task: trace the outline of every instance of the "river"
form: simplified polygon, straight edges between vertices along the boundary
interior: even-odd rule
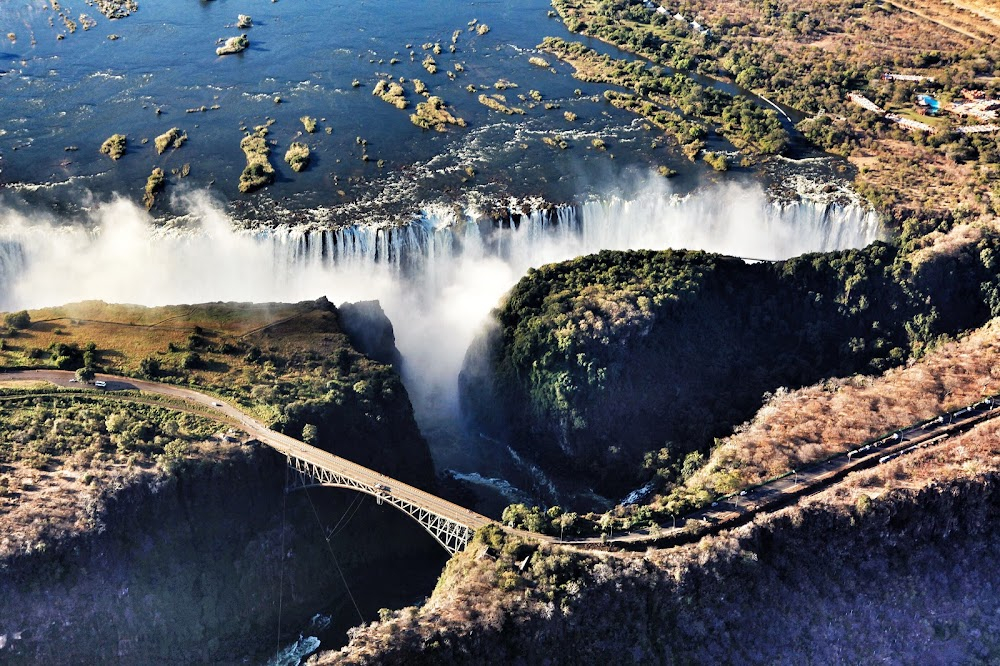
[[[462,430],[455,384],[465,350],[500,298],[528,268],[604,249],[688,247],[765,260],[867,244],[883,234],[878,218],[847,188],[843,162],[831,157],[775,162],[762,171],[739,167],[724,175],[692,162],[636,118],[602,101],[603,86],[577,81],[568,67],[547,57],[549,68],[528,61],[546,35],[581,40],[605,52],[622,53],[567,32],[544,1],[361,1],[140,0],[140,9],[128,18],[110,22],[82,0],[62,0],[59,7],[78,26],[72,32],[46,1],[0,4],[0,23],[11,33],[0,54],[0,310],[92,299],[149,304],[215,301],[292,301],[327,296],[335,302],[377,298],[394,324],[407,387],[438,467],[468,484],[492,513],[511,500],[593,506],[620,498],[598,498],[521,460],[505,445]],[[240,194],[237,185],[245,160],[239,144],[246,131],[269,122],[276,182],[255,194]],[[419,79],[468,124],[441,132],[423,131],[408,118],[418,100],[412,80]],[[370,94],[378,79],[402,77],[410,107],[401,111]],[[138,203],[152,168],[163,167],[168,183],[149,214]],[[308,143],[313,161],[298,174],[280,159],[293,140]],[[216,56],[218,39],[247,32],[251,47],[238,55]],[[174,126],[189,137],[180,148],[157,154],[153,139]],[[114,132],[127,135],[126,153],[116,162],[98,152],[101,143]],[[525,112],[507,117],[477,102],[480,94],[499,95]],[[240,13],[252,15],[253,27],[235,28]],[[318,131],[306,133],[301,117],[316,118]],[[421,64],[430,54],[440,70],[433,75]],[[659,166],[679,172],[670,181],[657,174]],[[711,137],[712,149],[732,150],[721,138]],[[565,140],[565,149],[542,142],[545,137]]]

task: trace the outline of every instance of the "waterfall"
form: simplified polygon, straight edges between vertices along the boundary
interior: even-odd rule
[[[203,192],[188,196],[185,223],[156,224],[145,211],[122,199],[95,207],[87,219],[73,223],[0,209],[0,311],[92,300],[153,305],[218,301],[288,302],[327,297],[334,302],[378,299],[392,321],[408,373],[404,376],[419,415],[457,410],[456,382],[464,352],[498,300],[529,268],[605,249],[702,249],[758,259],[780,259],[807,252],[864,246],[882,235],[877,215],[859,206],[809,202],[775,203],[760,188],[729,184],[710,188],[679,198],[659,188],[630,199],[613,199],[510,213],[497,220],[474,210],[440,206],[426,208],[409,223],[395,226],[357,225],[337,229],[237,224]]]
[[[333,230],[319,230],[301,227],[262,228],[248,233],[258,245],[272,247],[272,263],[276,277],[311,269],[333,270],[338,267],[379,268],[440,287],[441,272],[460,259],[499,259],[521,274],[527,268],[603,250],[684,248],[699,249],[758,259],[782,259],[808,252],[861,247],[881,237],[881,226],[875,212],[858,206],[809,202],[780,203],[769,201],[751,190],[746,201],[729,201],[704,195],[689,197],[599,201],[578,205],[532,210],[496,220],[471,212],[442,207],[428,208],[409,224],[394,226],[357,225]]]

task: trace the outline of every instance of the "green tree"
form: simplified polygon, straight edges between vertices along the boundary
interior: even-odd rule
[[[24,329],[29,327],[31,323],[30,314],[25,310],[6,314],[4,320],[7,327],[14,329]]]
[[[579,515],[574,512],[570,512],[564,513],[553,519],[553,527],[558,529],[560,538],[563,538],[567,533],[572,534],[575,528]]]
[[[688,479],[699,469],[706,463],[706,457],[700,452],[694,451],[687,454],[684,459],[681,471],[682,479],[686,481]]]
[[[202,366],[202,359],[197,352],[189,352],[182,357],[182,367],[185,369],[194,369]]]
[[[90,366],[85,366],[76,370],[75,374],[76,378],[79,382],[87,383],[93,380],[95,376],[94,368]]]
[[[524,527],[525,523],[525,518],[528,512],[528,508],[522,503],[508,505],[503,511],[501,518],[502,523],[507,526],[517,528]]]
[[[158,360],[152,357],[146,357],[141,360],[139,370],[140,370],[140,374],[148,378],[154,378],[158,376],[160,372],[160,364]]]
[[[123,432],[128,425],[129,420],[125,413],[117,412],[108,416],[105,421],[105,427],[108,433],[115,434]]]
[[[606,531],[609,537],[613,535],[613,531],[615,524],[615,518],[609,512],[601,515],[599,522],[599,524],[602,530],[602,533]]]
[[[315,445],[318,441],[318,427],[310,423],[308,423],[303,426],[302,433],[302,440],[311,445]]]
[[[166,472],[171,473],[177,469],[183,461],[188,453],[189,445],[181,439],[175,439],[164,446],[163,453],[156,457],[158,463]]]

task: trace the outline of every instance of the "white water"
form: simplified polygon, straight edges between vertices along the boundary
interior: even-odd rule
[[[267,666],[298,666],[305,659],[319,648],[321,644],[320,640],[313,636],[300,636],[296,642],[288,645],[279,651],[272,659],[267,662]]]
[[[702,249],[760,259],[787,258],[804,252],[864,246],[881,235],[876,215],[859,207],[805,202],[778,205],[757,188],[726,184],[679,199],[654,181],[633,201],[614,200],[561,209],[554,216],[536,212],[524,217],[517,229],[499,229],[470,210],[460,213],[445,207],[428,209],[412,224],[391,228],[360,225],[335,231],[312,231],[302,228],[236,229],[222,207],[202,193],[190,194],[183,203],[190,212],[184,225],[160,226],[134,204],[121,200],[95,207],[88,218],[70,226],[40,214],[28,216],[0,209],[0,311],[93,300],[151,305],[221,301],[300,301],[326,296],[335,303],[378,298],[395,326],[398,346],[406,361],[407,382],[419,414],[449,412],[456,408],[456,382],[465,350],[498,300],[529,268],[605,249]]]
[[[507,480],[495,477],[485,477],[477,472],[463,473],[452,470],[447,470],[454,478],[469,483],[489,488],[503,495],[506,500],[510,503],[531,503],[532,497],[523,491],[513,485]]]

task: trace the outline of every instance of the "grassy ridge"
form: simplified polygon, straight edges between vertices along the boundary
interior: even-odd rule
[[[0,336],[0,367],[53,367],[73,370],[84,365],[105,372],[194,386],[233,400],[277,430],[299,438],[305,436],[322,447],[366,465],[426,483],[434,477],[425,444],[418,434],[406,393],[393,368],[374,361],[357,351],[341,328],[339,311],[323,299],[295,304],[212,304],[150,308],[90,302],[28,312],[32,323],[23,329],[7,328]]]

